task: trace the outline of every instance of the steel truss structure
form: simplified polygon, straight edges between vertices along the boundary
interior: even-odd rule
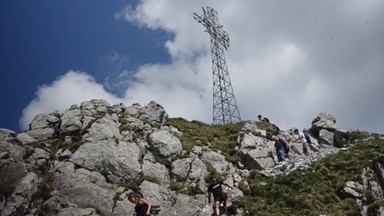
[[[203,14],[201,15],[194,14],[194,18],[206,28],[205,32],[207,32],[211,37],[211,54],[212,60],[213,82],[213,124],[224,124],[236,122],[241,120],[239,110],[235,98],[229,75],[224,53],[224,49],[227,50],[229,46],[229,36],[222,28],[223,26],[219,24],[217,12],[213,8],[207,7],[203,9]]]

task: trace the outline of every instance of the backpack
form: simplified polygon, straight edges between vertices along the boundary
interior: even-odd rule
[[[285,140],[284,143],[284,148],[286,153],[288,153],[290,149],[288,142],[288,141]]]
[[[309,144],[313,143],[311,141],[311,139],[309,135],[308,132],[304,132],[305,139],[306,139],[308,144]]]

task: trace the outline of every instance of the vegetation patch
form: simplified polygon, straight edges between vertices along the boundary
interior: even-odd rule
[[[348,135],[349,141],[352,143],[356,142],[356,141],[365,139],[369,137],[371,135],[368,132],[359,130],[354,130],[356,131],[351,131],[347,133]]]
[[[343,199],[337,195],[341,188],[345,187],[346,181],[361,181],[361,176],[363,169],[368,167],[373,169],[373,163],[384,150],[384,140],[376,139],[357,143],[347,152],[340,152],[329,156],[313,163],[311,168],[303,170],[296,170],[286,175],[280,175],[273,177],[267,177],[256,171],[251,172],[248,179],[250,190],[243,199],[241,205],[252,215],[317,215],[321,214],[332,215],[361,215],[362,208],[356,203],[356,200],[349,198]],[[362,191],[363,194],[369,194],[369,191]],[[372,209],[376,204],[372,204]]]
[[[146,180],[160,185],[161,184],[159,180],[153,177],[147,176],[140,176],[140,177],[130,180],[127,181],[119,185],[120,186],[125,188],[126,189],[130,189],[134,191],[140,191],[140,187],[139,187],[142,182]]]
[[[176,128],[183,133],[182,137],[180,139],[183,149],[188,156],[192,149],[195,145],[202,146],[210,146],[214,149],[219,150],[225,156],[227,160],[235,164],[239,161],[236,149],[235,148],[237,144],[237,137],[240,131],[244,126],[245,122],[230,123],[223,125],[212,125],[208,124],[198,121],[192,121],[190,122],[182,118],[168,118],[167,124],[172,126]]]
[[[280,129],[274,124],[267,122],[256,122],[257,127],[262,130],[265,130],[266,132],[266,138],[271,139],[272,136],[274,135],[278,135]],[[257,136],[260,134],[254,134]]]

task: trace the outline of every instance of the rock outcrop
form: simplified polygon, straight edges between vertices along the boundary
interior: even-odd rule
[[[6,129],[0,129],[0,208],[1,216],[36,215],[132,215],[134,211],[132,204],[126,199],[128,193],[139,188],[141,192],[152,204],[161,206],[160,216],[192,215],[199,210],[202,215],[211,215],[211,208],[207,207],[205,193],[207,186],[205,180],[212,171],[223,176],[229,184],[237,186],[241,183],[247,185],[246,179],[250,171],[257,170],[265,175],[285,174],[295,169],[308,167],[314,161],[333,153],[348,145],[346,132],[335,128],[336,118],[328,114],[319,114],[314,120],[310,129],[312,140],[310,157],[306,156],[302,153],[301,143],[291,143],[290,161],[278,164],[273,142],[266,138],[266,131],[259,128],[255,121],[247,121],[237,136],[236,150],[240,161],[236,163],[228,161],[224,154],[208,145],[195,145],[191,151],[186,151],[181,140],[183,133],[171,125],[167,125],[168,115],[162,106],[153,101],[143,107],[137,104],[127,107],[123,104],[110,105],[106,100],[96,99],[72,106],[63,113],[54,113],[37,115],[30,124],[29,130],[18,134]],[[353,197],[363,202],[364,196],[355,188],[364,187],[371,187],[376,198],[383,198],[383,192],[379,186],[384,184],[383,176],[378,183],[369,178],[361,186],[354,182],[347,182],[345,187],[340,192],[340,196]],[[228,205],[236,208],[231,214],[243,215],[243,210],[238,207],[244,194],[240,189],[236,188],[230,191],[231,197]],[[293,130],[279,132],[279,136],[294,140]],[[382,173],[382,162],[378,161],[376,169]],[[366,211],[379,211],[376,209],[367,209]]]

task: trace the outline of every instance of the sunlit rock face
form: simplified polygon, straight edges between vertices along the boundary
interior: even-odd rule
[[[145,198],[153,204],[161,207],[159,214],[164,216],[191,215],[198,211],[207,216],[212,214],[212,208],[205,206],[209,178],[213,173],[221,176],[229,185],[238,186],[242,184],[241,190],[236,187],[230,191],[231,197],[227,204],[230,214],[244,215],[244,211],[240,205],[247,183],[250,172],[255,170],[267,176],[286,174],[294,170],[308,168],[312,162],[341,150],[348,150],[348,133],[336,128],[336,118],[329,114],[321,113],[313,121],[309,131],[311,135],[310,156],[304,156],[300,142],[290,142],[289,161],[277,162],[276,150],[266,130],[260,129],[255,121],[246,121],[241,129],[235,134],[227,134],[235,142],[230,152],[224,152],[211,144],[215,140],[204,139],[205,134],[195,134],[192,147],[186,147],[183,132],[173,125],[168,123],[168,115],[161,105],[153,101],[144,106],[136,103],[131,106],[122,104],[110,105],[106,100],[94,99],[77,105],[73,105],[63,113],[38,114],[32,121],[29,130],[18,134],[7,129],[0,129],[0,216],[31,215],[133,215],[134,207],[126,198],[131,191],[140,189]],[[361,187],[370,188],[374,199],[383,199],[383,193],[381,189],[384,182],[382,161],[376,161],[374,171],[367,169],[367,173],[380,173],[377,177],[370,178],[363,174],[365,180],[361,182],[347,182],[339,192],[340,197],[355,198],[360,205],[364,205],[365,195],[359,192]],[[291,141],[297,138],[291,129],[287,131],[280,131],[277,135]],[[365,208],[367,212],[381,210]]]

